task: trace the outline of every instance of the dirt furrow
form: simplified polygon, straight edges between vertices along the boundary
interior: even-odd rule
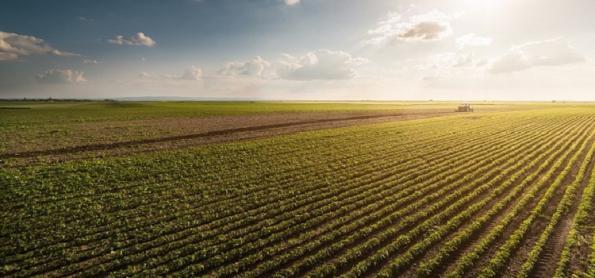
[[[569,211],[563,215],[560,221],[554,229],[543,250],[539,260],[537,262],[532,274],[538,277],[545,277],[555,272],[557,264],[560,258],[563,249],[575,215],[579,205],[579,200],[581,200],[585,189],[590,179],[592,172],[589,170],[581,183],[574,200],[576,200],[572,205]],[[595,163],[595,159],[591,159],[588,163],[588,169],[593,169]]]
[[[535,220],[517,251],[513,253],[503,274],[506,277],[515,277],[522,266],[533,246],[542,232],[548,224],[550,219],[558,206],[567,188],[578,174],[581,162],[585,159],[587,152],[580,153],[578,160],[573,165],[569,174],[565,176],[563,183],[556,191],[554,196],[545,209]],[[554,250],[554,246],[550,246],[542,252],[542,257],[545,257],[545,260],[553,260],[555,256],[544,254],[551,254]],[[589,145],[593,143],[593,139],[589,139]],[[559,239],[562,241],[562,249],[563,245],[563,239]],[[554,270],[556,264],[553,264]],[[549,256],[553,258],[546,258]]]
[[[41,156],[60,156],[86,152],[107,151],[124,148],[133,148],[144,145],[153,145],[152,148],[159,149],[167,148],[171,149],[170,145],[164,146],[159,144],[198,139],[203,139],[205,143],[211,143],[231,141],[235,139],[251,139],[281,134],[285,134],[308,130],[330,128],[337,126],[348,126],[378,120],[398,120],[415,119],[447,115],[452,113],[440,112],[426,112],[428,113],[408,114],[394,114],[366,115],[319,119],[260,125],[215,130],[199,133],[172,136],[128,141],[107,143],[91,144],[67,147],[52,149],[2,153],[0,159],[17,158],[37,158]]]

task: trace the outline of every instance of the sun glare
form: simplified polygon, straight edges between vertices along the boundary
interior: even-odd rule
[[[465,5],[474,9],[482,9],[488,11],[491,9],[493,9],[505,6],[509,1],[507,0],[465,0]]]

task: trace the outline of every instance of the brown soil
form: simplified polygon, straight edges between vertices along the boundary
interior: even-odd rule
[[[567,237],[572,225],[574,217],[577,211],[585,189],[589,181],[592,172],[588,170],[578,189],[573,203],[569,211],[563,215],[558,224],[554,229],[542,251],[542,255],[538,261],[534,270],[533,274],[539,277],[545,277],[555,272],[559,260],[566,241]],[[593,169],[594,161],[593,159],[588,162],[588,169]]]
[[[476,277],[480,273],[483,266],[487,264],[492,256],[498,249],[510,236],[516,229],[527,217],[532,209],[540,200],[547,189],[547,187],[543,187],[536,193],[536,197],[526,206],[524,210],[507,225],[503,232],[486,250],[481,257],[465,275],[465,277]],[[522,252],[522,247],[516,252],[511,255],[516,259],[518,259],[518,254]],[[509,262],[508,266],[514,269],[520,267],[519,262],[515,267],[513,262]],[[550,204],[555,203],[557,199],[561,198],[558,191],[559,198],[553,198],[550,200]],[[528,233],[538,233],[538,231],[534,230],[535,224],[534,222],[533,227]],[[561,169],[557,169],[554,174],[555,177],[561,173]],[[564,160],[564,165],[569,161],[570,157],[566,157]],[[492,222],[489,226],[496,225],[497,222]],[[467,252],[469,249],[465,249],[461,253]],[[564,188],[565,183],[559,188]],[[512,269],[507,269],[506,273]],[[535,180],[538,180],[542,177],[539,177]],[[472,245],[466,248],[472,248]],[[570,178],[566,178],[567,181]],[[452,268],[452,265],[448,266]]]
[[[437,253],[438,253],[443,244],[440,244],[449,240],[458,235],[458,231],[464,231],[472,222],[467,222],[454,231],[440,243],[435,245],[426,252],[422,259],[413,264],[403,273],[403,277],[415,277],[419,263],[420,262],[432,258]],[[497,197],[493,199],[479,211],[476,215],[484,215],[489,210],[498,202],[503,198],[505,198],[512,189],[524,180],[526,179],[529,174],[534,172],[546,159],[544,156],[535,166],[525,171],[518,177],[516,179],[513,185],[509,188],[501,193]],[[465,243],[460,246],[461,250],[471,247],[471,243],[478,239],[479,235],[483,234],[485,231],[489,230],[489,226],[494,225],[505,216],[509,208],[513,206],[520,197],[522,193],[518,196],[514,198],[508,206],[499,212],[478,231],[476,231],[472,237]],[[445,273],[447,266],[455,261],[452,257],[455,255],[452,255],[442,263],[435,273]],[[457,254],[461,254],[463,252],[457,252]],[[513,171],[517,171],[521,169],[516,169]],[[542,172],[545,172],[545,168]],[[507,177],[507,180],[511,177]]]
[[[364,124],[417,119],[441,116],[452,114],[452,112],[430,112],[416,111],[410,113],[388,114],[374,113],[307,113],[271,114],[240,116],[223,116],[203,118],[178,118],[153,120],[131,121],[126,122],[127,125],[140,126],[148,130],[153,129],[164,131],[149,138],[127,141],[97,140],[102,143],[84,144],[77,144],[55,148],[49,147],[30,150],[0,153],[0,160],[9,159],[17,160],[15,164],[30,164],[41,160],[45,162],[121,155],[167,149],[174,149],[191,146],[267,137],[304,131],[333,128]],[[115,126],[105,132],[114,132]]]
[[[555,194],[539,217],[536,218],[516,253],[513,254],[507,268],[504,271],[504,277],[515,277],[526,260],[532,248],[548,224],[551,218],[558,206],[562,198],[566,191],[567,187],[571,184],[578,174],[580,165],[584,160],[586,155],[586,151],[584,151],[573,165],[571,171],[564,179],[563,183],[557,190]],[[560,245],[559,249],[563,248],[565,238],[560,237],[556,239],[558,235],[552,234],[548,243],[541,252],[540,257],[537,263],[540,264],[544,262],[553,262],[551,267],[555,270],[557,259],[555,253],[557,249],[556,244]],[[589,145],[593,143],[590,139]],[[557,226],[561,226],[559,222]]]

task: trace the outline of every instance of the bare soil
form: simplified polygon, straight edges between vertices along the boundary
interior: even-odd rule
[[[516,254],[514,254],[507,268],[504,272],[504,277],[516,277],[532,248],[542,233],[549,223],[551,217],[552,217],[568,187],[574,180],[578,174],[581,164],[587,155],[587,151],[584,151],[573,165],[570,173],[564,179],[562,185],[557,190],[554,196],[540,216],[535,219],[535,221],[529,230]],[[556,230],[554,230],[554,233],[550,235],[550,239],[544,247],[540,255],[537,265],[550,264],[549,268],[555,269],[558,257],[555,252],[560,252],[563,247],[565,238],[555,234]],[[582,191],[584,187],[580,187],[577,191]],[[589,146],[594,143],[590,140]],[[556,225],[560,227],[560,222]],[[565,232],[559,230],[556,232]],[[534,274],[542,273],[540,271]]]
[[[93,139],[92,143],[86,143],[84,138],[69,145],[48,146],[43,144],[24,150],[13,150],[8,152],[0,153],[0,160],[12,159],[15,165],[24,163],[30,165],[38,161],[59,161],[97,157],[114,156],[168,149],[174,149],[192,146],[259,138],[305,131],[393,121],[409,120],[449,115],[454,112],[418,111],[390,114],[374,112],[295,113],[250,115],[240,116],[221,116],[201,118],[174,118],[103,123],[98,123],[84,126],[83,137],[91,137],[96,133],[98,138]],[[135,136],[129,127],[139,127],[152,133],[145,136]],[[134,137],[143,139],[121,140]]]
[[[547,187],[542,187],[536,194],[535,198],[526,206],[524,210],[508,224],[501,235],[492,243],[473,267],[465,275],[465,277],[477,277],[483,268],[489,261],[492,256],[498,249],[512,234],[521,223],[526,219],[530,212],[537,204],[547,189]],[[527,252],[526,247],[522,247],[511,255],[518,260],[517,262],[509,262],[508,266],[509,268],[505,270],[508,273],[515,270],[520,267],[518,259],[519,254],[526,254]],[[462,253],[469,251],[473,246],[473,244],[462,250]],[[557,169],[554,174],[554,176],[560,175],[563,169]],[[569,161],[570,157],[566,157],[564,160],[564,164]],[[539,177],[535,180],[539,180],[544,173],[541,173]],[[557,198],[553,198],[550,203],[555,202]],[[496,225],[497,222],[492,222],[490,226]],[[566,178],[565,186],[570,178]],[[446,268],[447,270],[454,265],[450,265]],[[538,233],[538,231],[533,231],[533,234]],[[564,186],[560,186],[560,188],[564,188]]]
[[[587,173],[581,182],[576,194],[575,199],[569,211],[565,213],[560,221],[553,231],[542,252],[543,254],[538,261],[533,273],[535,275],[539,277],[544,277],[555,272],[567,238],[573,222],[574,217],[577,211],[585,189],[590,179],[595,161],[592,158],[588,163]]]

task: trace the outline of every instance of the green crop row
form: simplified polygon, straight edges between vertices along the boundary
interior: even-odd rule
[[[267,211],[266,209],[265,211]],[[149,234],[151,234],[150,232]]]
[[[193,253],[189,251],[193,248],[197,248],[199,247],[188,246],[184,249],[187,251],[181,254],[188,253],[192,254]],[[375,189],[376,187],[374,183],[374,182],[371,183],[366,185],[364,188],[370,188]],[[253,234],[257,237],[261,236],[260,230],[256,230],[258,231]],[[181,262],[185,261],[179,258],[178,256],[173,255],[170,257],[178,258],[177,261]],[[192,255],[187,258],[192,258],[196,259],[202,257],[200,256]],[[193,242],[189,242],[185,241],[180,243],[183,244],[193,244]],[[310,210],[309,213],[313,218],[316,214],[312,214]],[[273,229],[268,229],[269,233],[275,230]],[[250,240],[241,240],[244,242],[250,242]],[[355,188],[361,189],[356,184]],[[214,247],[218,249],[213,249],[219,251],[218,247]],[[265,212],[269,210],[268,207],[265,211]],[[199,250],[204,250],[201,248],[199,248]],[[339,190],[343,191],[340,187]],[[344,192],[349,192],[349,190],[348,190]],[[160,251],[156,250],[154,251],[158,252]],[[335,200],[334,198],[330,201]],[[296,231],[291,230],[294,232]],[[195,239],[194,244],[196,241]],[[248,218],[251,219],[253,218]],[[288,223],[283,223],[286,224]],[[202,255],[205,256],[207,255]]]
[[[508,205],[513,199],[517,197],[519,193],[523,193],[527,190],[525,188],[536,179],[539,173],[550,165],[554,157],[557,157],[562,150],[562,148],[550,157],[548,157],[544,154],[539,158],[532,161],[529,164],[531,168],[536,168],[530,173],[518,173],[507,180],[506,183],[511,183],[518,179],[523,175],[527,175],[525,179],[513,189],[513,192],[490,208],[490,210],[477,219],[472,220],[470,224],[463,231],[458,232],[456,236],[440,246],[437,252],[430,260],[422,262],[418,268],[418,276],[424,276],[428,277],[432,275],[436,269],[443,261],[454,253],[458,251],[461,245],[472,236],[494,217],[498,213]],[[549,147],[552,152],[556,147]],[[541,160],[545,158],[545,161]]]
[[[503,182],[503,177],[513,176],[511,177],[520,177],[524,171],[509,173],[511,170],[502,172],[503,175],[494,180],[484,185],[486,189],[493,188],[492,192],[482,200],[472,204],[459,214],[450,218],[444,225],[435,228],[434,232],[424,237],[425,238],[415,244],[405,252],[384,266],[379,270],[378,275],[386,277],[391,276],[402,271],[404,267],[412,263],[415,258],[420,255],[431,245],[439,241],[450,232],[469,220],[486,205],[502,193],[508,191],[510,186],[514,184]],[[517,163],[510,169],[519,169],[521,165],[526,165],[528,161],[519,160],[521,161],[514,161]],[[467,195],[456,202],[461,202],[472,195]],[[506,202],[507,198],[501,200],[501,202]],[[390,248],[391,245],[388,245],[384,248]]]
[[[473,162],[474,165],[484,167],[471,167],[474,169],[468,174],[462,173],[457,169],[447,172],[440,176],[434,182],[435,188],[430,195],[421,191],[422,196],[427,196],[420,202],[416,202],[398,214],[393,214],[393,218],[388,218],[384,220],[384,226],[393,225],[389,230],[393,230],[389,234],[383,233],[381,237],[376,237],[370,241],[370,244],[363,243],[362,246],[372,247],[381,243],[382,238],[390,238],[402,229],[422,220],[453,200],[471,190],[475,184],[479,184],[484,180],[486,180],[498,170],[493,169],[495,165],[518,152],[509,153],[515,146],[510,145],[510,149],[504,149],[500,148],[503,154],[508,153],[506,157],[494,161],[484,157],[482,162]],[[348,253],[343,256],[335,258],[333,263],[323,263],[322,268],[314,272],[325,273],[329,271],[333,271],[353,260],[352,256],[361,257],[364,253],[357,249],[351,249]],[[346,242],[341,241],[334,244],[336,249],[343,249],[339,243],[357,242],[363,238],[366,238],[374,234],[370,232],[350,236]],[[485,173],[484,177],[478,180],[473,178],[474,173]],[[492,156],[499,157],[499,152],[490,152]],[[407,216],[407,213],[415,212],[415,216]],[[458,190],[456,194],[449,194],[455,190]],[[428,207],[420,212],[419,209]],[[399,219],[398,225],[394,222]],[[457,173],[457,175],[452,175],[452,173]],[[370,230],[374,226],[369,226]],[[320,255],[325,254],[322,251]],[[523,150],[523,147],[518,148]]]
[[[585,162],[581,164],[578,174],[572,183],[567,187],[563,196],[548,224],[541,234],[539,238],[532,248],[525,262],[521,267],[521,271],[517,273],[518,277],[528,277],[531,272],[534,268],[537,261],[546,243],[549,239],[555,227],[563,215],[569,211],[576,197],[576,192],[579,188],[589,168],[590,162],[593,157],[593,153],[595,145],[592,145],[590,150],[585,159]]]
[[[484,236],[480,238],[479,242],[468,251],[463,254],[454,265],[454,268],[448,273],[448,277],[462,277],[464,272],[474,265],[474,264],[487,249],[497,238],[501,237],[507,225],[521,213],[532,200],[539,196],[539,192],[543,190],[543,186],[548,184],[549,180],[553,178],[556,172],[563,169],[565,159],[560,159],[556,156],[551,156],[540,167],[540,171],[535,171],[527,180],[530,178],[539,177],[542,172],[549,167],[551,168],[539,178],[538,183],[525,193],[517,203],[501,220],[497,222],[497,225],[491,228]],[[567,151],[566,158],[568,158],[569,153]]]
[[[322,277],[339,276],[449,275],[459,277],[486,267],[498,275],[519,246],[537,248],[547,242],[551,229],[547,228],[535,246],[528,246],[525,235],[545,208],[561,198],[559,209],[574,199],[569,197],[588,175],[580,175],[570,187],[565,182],[580,164],[581,174],[589,169],[577,159],[587,154],[595,136],[593,111],[585,108],[570,108],[459,116],[314,131],[243,142],[219,144],[127,156],[0,169],[0,257],[0,275],[11,277],[36,276],[239,276],[243,277],[300,276]],[[565,249],[573,250],[572,240],[589,214],[587,186],[577,212]],[[547,221],[553,226],[561,214],[556,211]],[[576,263],[564,261],[566,250],[558,265]],[[544,251],[534,251],[529,258],[534,258]],[[479,259],[493,259],[484,266]],[[566,191],[564,198],[553,194]],[[501,256],[502,262],[491,262]]]
[[[591,168],[590,179],[586,187],[583,192],[582,198],[578,206],[578,208],[573,219],[572,225],[565,242],[564,248],[561,254],[554,277],[560,278],[568,276],[568,270],[571,258],[573,256],[572,252],[578,243],[580,231],[584,229],[589,217],[589,214],[592,213],[593,204],[593,200],[595,192],[595,175],[593,175],[593,171]],[[593,159],[593,155],[591,153],[591,159]],[[589,171],[589,168],[584,170]]]
[[[565,178],[570,174],[572,166],[578,159],[580,155],[587,147],[589,140],[583,140],[579,151],[575,152],[570,161],[569,166],[564,169],[557,177],[547,190],[545,194],[539,202],[533,209],[530,214],[498,250],[490,260],[487,266],[481,272],[480,277],[495,277],[508,260],[512,252],[516,249],[523,239],[526,233],[533,223],[535,219],[545,208],[557,190],[562,184]]]

